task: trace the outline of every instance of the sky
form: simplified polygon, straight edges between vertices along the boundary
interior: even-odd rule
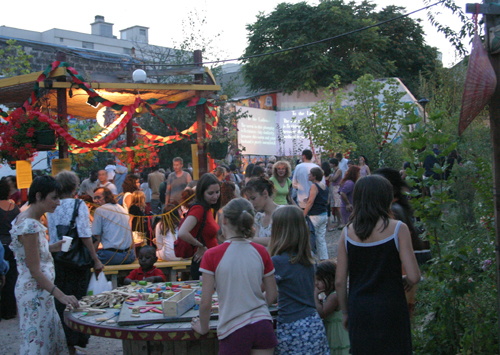
[[[95,15],[103,15],[106,22],[114,23],[113,34],[119,38],[119,30],[136,25],[149,27],[149,43],[160,46],[173,47],[185,37],[189,22],[189,12],[196,12],[199,18],[205,19],[205,23],[199,27],[208,37],[214,38],[213,42],[220,51],[218,57],[230,59],[240,57],[246,48],[247,36],[246,24],[254,23],[259,12],[269,14],[282,1],[272,0],[252,0],[247,3],[233,0],[201,0],[179,1],[151,2],[141,3],[129,0],[82,3],[73,3],[51,0],[40,1],[26,0],[21,2],[13,1],[4,1],[2,5],[3,16],[0,20],[1,25],[40,32],[54,28],[90,33],[90,25],[94,20]],[[459,60],[444,36],[435,30],[426,18],[425,11],[410,16],[415,19],[421,18],[428,44],[437,48],[443,53],[443,64],[448,67]],[[443,13],[436,18],[441,22],[450,24],[457,31],[460,27],[460,21],[444,8],[436,6],[433,8]],[[425,7],[424,0],[407,1],[406,10],[410,12]],[[387,5],[402,4],[399,0],[371,0],[381,9]],[[320,0],[306,0],[310,5],[317,5]],[[288,0],[289,3],[296,3],[301,1],[295,0]],[[457,0],[458,5],[466,2]]]

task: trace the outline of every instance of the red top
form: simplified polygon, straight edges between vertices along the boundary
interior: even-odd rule
[[[215,222],[212,211],[208,209],[205,225],[201,234],[202,234],[205,244],[208,249],[218,246],[217,237],[217,233],[219,229],[219,225]],[[196,238],[198,231],[201,226],[203,220],[204,210],[203,206],[199,205],[195,205],[190,208],[189,212],[186,217],[189,216],[193,216],[197,219],[197,223],[190,233],[194,238]],[[180,223],[179,229],[182,224],[185,219]]]
[[[149,277],[156,276],[160,276],[166,283],[166,278],[163,272],[159,269],[154,266],[153,267],[150,271],[144,273],[142,267],[137,268],[139,269],[132,270],[128,276],[126,278],[133,280],[141,281],[144,280]]]

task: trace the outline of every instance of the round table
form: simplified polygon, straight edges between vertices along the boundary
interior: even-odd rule
[[[216,329],[218,320],[210,320],[210,332],[203,336],[193,331],[190,322],[166,323],[154,324],[150,326],[140,329],[136,326],[120,326],[116,323],[108,325],[107,321],[99,322],[95,319],[104,317],[108,320],[118,320],[117,309],[106,308],[104,313],[98,315],[84,316],[84,312],[64,312],[64,321],[68,327],[76,331],[95,336],[113,338],[122,340],[123,351],[124,355],[135,355],[152,354],[156,355],[185,354],[201,355],[208,354],[217,354],[219,349]]]

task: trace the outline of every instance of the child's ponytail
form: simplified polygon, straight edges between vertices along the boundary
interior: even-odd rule
[[[223,209],[223,214],[224,216],[232,226],[236,228],[237,233],[242,237],[248,239],[254,237],[254,229],[253,229],[255,213],[253,207],[250,202],[242,198],[238,198],[230,201]]]

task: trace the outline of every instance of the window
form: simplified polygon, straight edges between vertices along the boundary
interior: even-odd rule
[[[124,54],[130,55],[132,54],[132,50],[129,48],[123,48]]]
[[[59,38],[59,41],[62,42],[65,40],[63,38]]]
[[[90,42],[82,42],[82,48],[90,49],[94,49],[94,44]]]
[[[144,29],[140,29],[139,32],[141,36],[146,36],[146,30]]]

